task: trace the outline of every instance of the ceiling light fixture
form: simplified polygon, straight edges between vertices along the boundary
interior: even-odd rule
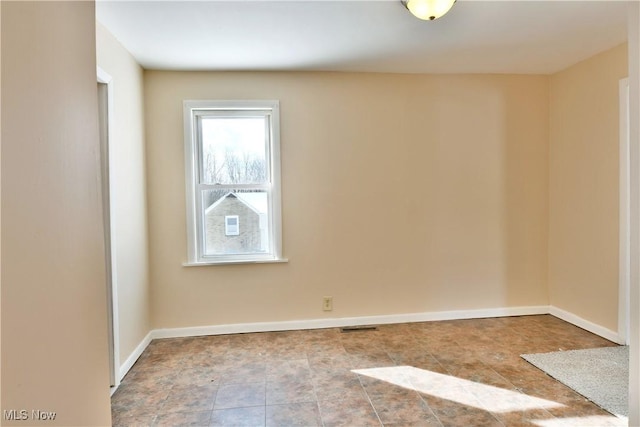
[[[413,15],[422,20],[434,20],[446,14],[452,7],[456,0],[401,0],[404,5]]]

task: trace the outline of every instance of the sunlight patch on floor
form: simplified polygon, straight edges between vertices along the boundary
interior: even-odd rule
[[[521,393],[475,382],[414,367],[410,366],[397,366],[393,367],[362,369],[353,370],[355,373],[380,380],[425,394],[496,413],[503,413],[526,410],[559,408],[565,406],[556,402],[526,395]]]

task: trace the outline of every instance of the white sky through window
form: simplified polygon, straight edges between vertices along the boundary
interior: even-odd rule
[[[264,156],[265,146],[265,125],[264,118],[219,118],[206,118],[202,120],[202,132],[205,149],[210,150],[222,156],[229,152],[238,154],[247,153],[258,156]]]
[[[266,125],[264,117],[211,117],[202,119],[203,178],[205,182],[230,184],[235,183],[257,183],[264,182],[267,170]]]

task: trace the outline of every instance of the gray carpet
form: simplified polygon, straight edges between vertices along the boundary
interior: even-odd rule
[[[628,417],[629,346],[620,346],[581,350],[562,351],[549,353],[533,354],[526,354],[521,357],[559,381],[576,391],[594,403],[612,414]]]

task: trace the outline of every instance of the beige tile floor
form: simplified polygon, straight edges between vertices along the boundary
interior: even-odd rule
[[[614,417],[520,358],[519,354],[609,346],[615,344],[551,316],[533,316],[384,325],[373,331],[344,333],[337,329],[259,333],[156,340],[149,345],[112,397],[113,424],[117,426],[409,426],[598,426],[625,425],[626,421]]]

